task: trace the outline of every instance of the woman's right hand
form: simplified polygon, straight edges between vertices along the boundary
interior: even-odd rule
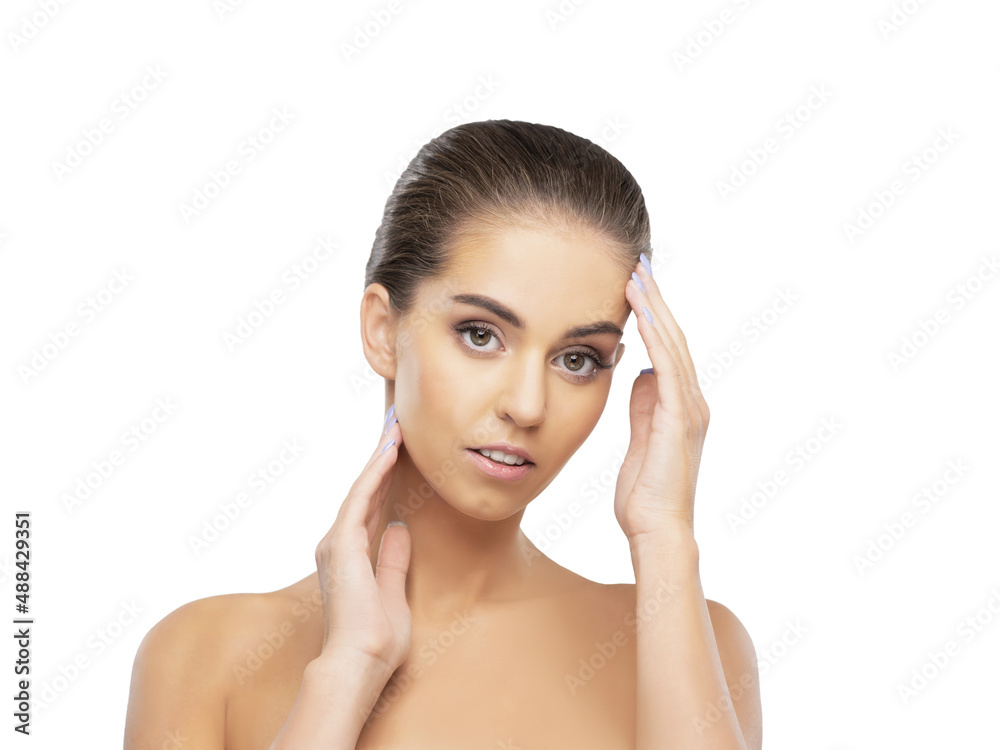
[[[406,526],[395,525],[387,528],[381,537],[376,569],[373,573],[370,557],[371,545],[377,532],[382,510],[394,472],[402,437],[399,424],[393,415],[387,433],[380,436],[379,444],[348,493],[331,528],[318,544],[315,553],[324,614],[324,637],[322,659],[345,653],[362,656],[384,664],[390,675],[404,660],[409,652],[411,637],[411,615],[405,594],[405,584],[411,549],[410,532]]]

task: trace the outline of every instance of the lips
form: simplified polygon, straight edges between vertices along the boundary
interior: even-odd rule
[[[534,463],[526,461],[521,465],[511,465],[501,462],[497,462],[483,455],[477,449],[469,448],[464,451],[469,457],[472,463],[484,473],[492,478],[509,481],[521,479],[529,474],[535,467]]]
[[[530,453],[521,447],[506,443],[497,443],[473,447],[471,450],[478,451],[482,450],[495,451],[499,451],[509,455],[519,456],[525,460],[525,464],[534,462]]]

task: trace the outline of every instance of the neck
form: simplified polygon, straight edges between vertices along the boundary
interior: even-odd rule
[[[458,511],[442,499],[432,483],[422,476],[412,462],[404,444],[400,449],[370,555],[373,572],[376,566],[379,541],[389,522],[395,520],[406,521],[411,537],[411,554],[406,586],[407,601],[415,621],[433,622],[452,618],[454,614],[487,602],[522,598],[531,580],[539,581],[547,560],[519,529],[524,508],[499,522],[481,520]]]

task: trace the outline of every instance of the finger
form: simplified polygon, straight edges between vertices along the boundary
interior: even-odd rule
[[[696,372],[687,344],[686,338],[665,301],[656,281],[646,270],[640,261],[635,270],[642,280],[645,291],[645,297],[650,301],[650,308],[656,320],[662,320],[684,367],[687,377],[687,382],[692,391],[701,394]]]
[[[371,500],[395,463],[402,440],[402,435],[398,422],[392,425],[387,435],[383,435],[374,454],[350,489],[338,514],[338,519],[335,523],[342,523],[351,529],[365,525],[371,506]]]
[[[645,378],[636,378],[633,383],[629,405],[629,418],[630,424],[629,441],[619,474],[619,478],[623,491],[627,494],[631,492],[635,478],[647,449],[652,418],[652,411],[657,400],[657,387],[655,379]]]
[[[662,329],[661,337],[666,347],[678,363],[682,381],[687,389],[690,378],[690,374],[675,332],[679,330],[659,291],[656,283],[640,263],[635,268],[636,274],[642,282],[639,292],[641,301],[651,312],[655,321],[659,321]],[[633,285],[638,286],[633,280]]]
[[[659,400],[673,414],[681,415],[686,406],[684,367],[676,350],[672,351],[655,325],[648,320],[642,310],[648,300],[635,282],[631,278],[626,285],[626,296],[636,315],[637,326],[651,360],[656,378]]]
[[[411,551],[411,539],[409,530],[403,526],[390,526],[384,532],[381,539],[377,558],[375,576],[383,604],[388,614],[397,623],[408,609],[405,593],[405,586]]]
[[[365,519],[365,526],[367,531],[368,549],[369,549],[377,534],[383,513],[383,509],[394,476],[396,463],[393,464],[385,474],[374,495],[370,504],[369,514]]]

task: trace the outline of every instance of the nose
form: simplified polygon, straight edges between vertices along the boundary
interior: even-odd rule
[[[498,404],[498,411],[501,418],[509,418],[521,427],[530,427],[541,423],[545,417],[547,362],[541,362],[535,357],[512,358],[506,377],[501,398]]]

